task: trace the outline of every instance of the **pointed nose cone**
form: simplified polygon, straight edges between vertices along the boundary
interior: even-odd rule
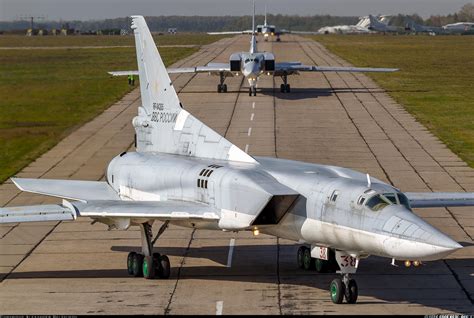
[[[393,214],[385,223],[382,230],[387,233],[389,237],[384,240],[383,244],[385,252],[390,256],[397,259],[416,260],[424,261],[441,259],[461,248],[461,245],[431,225],[413,213],[398,206],[388,207],[393,210]]]
[[[258,64],[254,62],[250,62],[245,65],[242,74],[246,77],[256,78],[258,75],[260,70]]]

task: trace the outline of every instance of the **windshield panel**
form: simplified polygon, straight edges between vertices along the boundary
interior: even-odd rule
[[[380,195],[375,195],[367,201],[366,206],[370,208],[373,211],[378,211],[389,205],[389,202]]]
[[[383,196],[389,200],[392,204],[399,204],[397,200],[396,194],[394,193],[384,193]]]
[[[398,197],[400,204],[404,206],[408,209],[411,210],[411,209],[408,198],[403,194],[402,193],[398,193]]]

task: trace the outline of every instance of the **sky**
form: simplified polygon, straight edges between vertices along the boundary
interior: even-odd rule
[[[28,16],[42,17],[48,20],[91,20],[107,18],[123,17],[137,14],[149,16],[170,15],[247,15],[251,13],[251,0],[245,0],[0,0],[0,21],[12,21]],[[347,16],[362,16],[370,14],[396,14],[401,13],[406,14],[417,13],[424,17],[434,14],[445,14],[457,12],[465,4],[471,0],[260,0],[256,2],[257,13],[263,14],[265,3],[268,7],[268,12],[274,14],[295,14],[305,16],[309,15],[324,14]]]

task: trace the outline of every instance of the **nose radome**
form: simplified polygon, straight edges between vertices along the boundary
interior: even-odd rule
[[[422,260],[434,260],[442,258],[463,247],[451,238],[410,211],[397,207],[393,214],[385,223],[383,228],[383,232],[387,233],[388,238],[383,243],[385,251],[391,256],[397,259]]]

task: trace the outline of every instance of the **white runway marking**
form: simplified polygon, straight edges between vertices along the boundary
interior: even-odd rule
[[[248,153],[249,146],[250,145],[246,144],[245,149],[245,153]]]
[[[252,103],[252,107],[254,110],[255,106],[255,102]]]
[[[253,121],[254,117],[254,113],[252,113],[251,116],[250,121]]]
[[[223,307],[223,301],[217,301],[216,304],[216,315],[222,315]]]
[[[252,129],[253,128],[249,127],[248,132],[248,136],[252,135],[251,134]]]
[[[227,263],[227,267],[231,267],[233,255],[233,252],[235,243],[235,239],[233,238],[231,238],[229,244],[229,249]]]

